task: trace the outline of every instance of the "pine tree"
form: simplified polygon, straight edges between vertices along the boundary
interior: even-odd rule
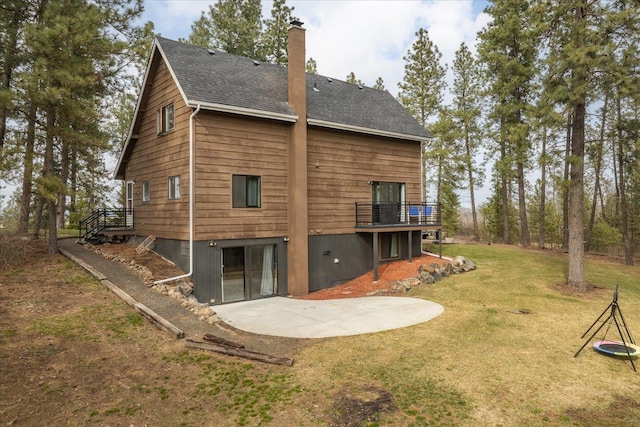
[[[535,74],[536,42],[535,26],[531,22],[531,14],[528,0],[494,0],[486,10],[494,19],[479,35],[481,42],[479,49],[481,59],[485,65],[490,83],[490,91],[494,100],[494,117],[500,124],[499,143],[501,156],[499,167],[502,171],[502,180],[509,180],[511,164],[515,165],[518,188],[518,200],[521,243],[525,246],[530,245],[526,204],[526,184],[525,177],[531,155],[531,143],[529,137],[529,128],[526,118],[526,111],[529,107],[532,81]],[[504,190],[505,183],[502,183],[504,198],[509,196]],[[507,204],[506,198],[502,203]]]
[[[260,0],[218,0],[215,5],[209,6],[208,14],[202,13],[200,17],[192,26],[192,32],[188,39],[190,43],[209,48],[222,50],[229,53],[261,60],[265,60],[260,43],[262,31],[262,13]]]
[[[127,60],[129,45],[127,40],[113,36],[113,32],[127,34],[132,21],[138,17],[142,9],[139,1],[109,0],[89,2],[85,0],[62,0],[55,2],[46,2],[38,19],[25,25],[24,38],[25,47],[33,60],[29,73],[22,74],[21,85],[27,102],[37,111],[43,126],[43,173],[36,181],[36,191],[47,207],[49,238],[49,253],[57,253],[56,214],[58,207],[64,215],[64,195],[68,194],[67,180],[71,175],[71,160],[85,156],[99,159],[108,145],[106,136],[99,128],[102,100],[109,90],[118,88],[118,76]]]
[[[550,86],[556,89],[550,95],[552,100],[564,106],[571,118],[570,128],[571,132],[568,160],[570,167],[568,185],[569,190],[568,241],[569,258],[568,275],[568,284],[583,291],[586,285],[584,266],[584,209],[585,127],[588,104],[598,89],[602,78],[611,78],[626,90],[637,91],[638,87],[632,75],[625,74],[617,59],[623,58],[622,52],[637,42],[639,13],[637,3],[577,0],[539,5],[538,25],[543,26],[548,53],[547,64],[550,70]]]
[[[6,0],[0,8],[0,171],[9,167],[5,164],[6,158],[3,154],[7,133],[7,125],[9,121],[15,114],[15,101],[19,97],[16,93],[14,78],[16,72],[26,59],[19,46],[21,41],[20,37],[25,23],[30,15],[39,8],[40,2],[21,0]]]
[[[348,83],[357,84],[361,86],[365,86],[365,84],[359,79],[357,79],[354,72],[351,72],[348,76],[347,74],[346,80]]]
[[[430,145],[429,150],[425,152],[425,163],[431,165],[436,175],[433,181],[436,187],[436,202],[440,205],[443,230],[450,234],[454,234],[460,229],[460,219],[459,212],[460,204],[457,192],[460,187],[459,183],[463,181],[464,161],[463,151],[458,147],[461,140],[461,132],[454,122],[454,115],[451,109],[444,107],[439,110],[438,120],[429,127],[434,137]]]
[[[194,45],[212,49],[216,49],[217,45],[214,40],[212,19],[211,21],[210,16],[214,6],[210,6],[209,13],[202,11],[200,16],[191,26],[191,33],[187,39],[178,38],[179,41],[189,43]]]
[[[373,87],[375,89],[382,90],[386,90],[383,80],[381,77],[378,77]]]
[[[262,56],[271,63],[282,65],[288,64],[287,47],[288,27],[292,19],[292,14],[294,7],[286,6],[286,0],[275,0],[271,12],[271,18],[264,21],[264,31],[261,42]]]
[[[428,31],[421,28],[415,33],[416,39],[411,48],[403,58],[405,62],[403,81],[398,84],[400,91],[398,95],[399,100],[409,113],[415,117],[421,125],[429,130],[428,119],[434,120],[442,103],[444,89],[446,85],[445,80],[446,68],[440,64],[442,54],[429,38]],[[430,147],[422,147],[423,172],[428,170],[426,154]],[[427,179],[424,172],[422,178],[423,198],[427,196]]]
[[[461,162],[466,174],[471,206],[474,238],[479,240],[479,227],[476,209],[475,194],[476,183],[484,181],[484,172],[476,164],[483,138],[479,121],[481,114],[480,98],[481,92],[481,73],[477,62],[466,45],[462,43],[456,54],[453,66],[454,79],[453,88],[453,124],[460,132],[462,158]]]
[[[306,72],[310,74],[317,74],[317,63],[313,58],[309,58],[306,63]]]
[[[422,126],[427,127],[427,120],[435,118],[443,98],[443,92],[446,86],[445,79],[446,68],[440,64],[442,55],[435,44],[429,39],[428,31],[421,28],[415,35],[416,39],[411,48],[403,58],[405,62],[403,81],[398,84],[400,91],[398,95],[399,100],[403,105],[419,122]]]

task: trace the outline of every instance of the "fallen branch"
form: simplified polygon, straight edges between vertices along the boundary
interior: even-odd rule
[[[187,347],[201,349],[244,358],[261,362],[282,365],[289,366],[293,366],[293,359],[286,357],[279,357],[257,352],[225,346],[224,345],[212,344],[187,339],[185,343]]]
[[[242,344],[229,341],[223,338],[217,337],[211,334],[206,334],[202,336],[204,340],[212,343],[219,344],[224,346],[236,348],[240,349],[244,349],[246,347]]]

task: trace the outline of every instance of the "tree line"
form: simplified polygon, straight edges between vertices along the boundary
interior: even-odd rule
[[[119,151],[125,136],[135,100],[132,88],[139,85],[131,70],[140,69],[146,59],[153,28],[151,24],[139,26],[133,24],[142,14],[142,0],[6,0],[0,6],[0,160],[0,177],[21,184],[10,204],[13,208],[15,226],[20,234],[28,234],[30,229],[36,238],[42,229],[48,230],[49,253],[57,252],[57,228],[64,228],[67,221],[74,223],[90,210],[106,203],[111,172],[104,163],[105,155]]]
[[[404,57],[404,78],[398,85],[398,100],[434,136],[422,148],[424,197],[442,203],[443,228],[452,235],[461,229],[460,197],[468,194],[471,210],[471,233],[477,241],[565,248],[569,253],[569,283],[584,288],[584,251],[621,242],[627,264],[632,264],[640,223],[640,82],[638,45],[640,12],[637,2],[618,0],[569,0],[565,1],[493,0],[485,10],[493,19],[478,35],[476,52],[461,43],[452,64],[443,64],[440,50],[430,39],[428,29],[420,28]],[[143,8],[143,0],[6,0],[0,7],[0,170],[5,178],[23,184],[13,200],[19,233],[38,232],[45,220],[53,245],[56,227],[64,227],[66,211],[72,224],[92,209],[106,204],[110,172],[103,162],[105,155],[118,152],[126,136],[154,30],[152,23],[138,24]],[[269,17],[263,18],[261,0],[218,0],[193,23],[186,42],[287,66],[287,29],[295,11],[282,0],[274,0]],[[491,198],[478,206],[475,192],[487,177],[491,183]],[[309,57],[306,71],[317,73],[317,62]],[[352,71],[345,80],[364,85]],[[449,68],[454,78],[450,88],[445,80]],[[386,90],[381,77],[372,87]]]
[[[569,252],[569,283],[584,290],[584,250],[605,248],[608,244],[621,243],[626,263],[632,264],[640,230],[640,56],[638,49],[640,10],[637,2],[598,0],[543,1],[511,0],[493,0],[486,9],[492,20],[478,35],[477,55],[464,44],[458,49],[452,67],[454,79],[450,92],[453,101],[446,106],[443,101],[446,67],[440,63],[441,54],[429,38],[427,30],[420,29],[405,59],[405,76],[400,85],[399,100],[434,136],[423,152],[426,175],[425,188],[433,188],[436,200],[443,203],[443,227],[453,234],[459,229],[459,195],[468,191],[471,206],[472,232],[476,240],[528,246],[537,241],[538,247],[560,246]],[[484,179],[485,165],[490,165],[491,198],[478,207],[474,197],[477,186]],[[533,172],[537,177],[533,183],[528,178]]]

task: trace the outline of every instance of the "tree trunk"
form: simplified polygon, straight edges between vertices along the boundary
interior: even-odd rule
[[[62,142],[61,157],[61,165],[60,174],[61,188],[66,188],[69,174],[69,165],[70,161],[69,156],[69,144],[66,142]],[[65,225],[66,201],[67,191],[61,191],[58,196],[57,217],[57,228],[62,229],[66,228]]]
[[[48,251],[49,255],[55,255],[57,252],[57,245],[56,196],[52,183],[55,179],[54,170],[54,138],[55,116],[56,111],[54,107],[50,106],[46,112],[46,125],[45,148],[43,168],[43,176],[45,184],[48,188],[45,189],[47,206],[48,219]]]
[[[76,210],[77,180],[78,158],[77,150],[73,150],[71,159],[70,182],[70,196],[69,211],[70,217],[77,218],[75,214]]]
[[[519,213],[521,236],[521,244],[525,247],[530,246],[531,242],[531,238],[528,227],[528,222],[526,209],[525,190],[525,174],[524,167],[523,163],[519,161],[517,166],[518,182],[518,191]]]
[[[629,214],[628,203],[626,195],[625,170],[624,154],[625,152],[623,139],[622,126],[621,104],[620,95],[618,94],[616,98],[617,108],[617,122],[618,120],[617,133],[618,144],[619,176],[620,205],[621,213],[621,226],[622,242],[625,254],[625,263],[628,265],[633,265],[633,250],[629,236]]]
[[[582,291],[586,290],[586,283],[584,263],[584,164],[585,130],[586,95],[582,94],[574,104],[571,141],[571,164],[570,179],[569,230],[568,285]],[[572,74],[573,86],[577,92],[581,92],[580,88],[588,83],[588,72],[585,63],[578,63],[573,67]],[[585,28],[585,13],[586,3],[575,8],[575,15],[576,27],[580,29]],[[576,36],[577,48],[581,52],[585,45],[585,36],[583,32]]]
[[[569,189],[567,188],[569,184],[570,159],[572,130],[572,115],[570,114],[568,118],[566,141],[565,148],[564,167],[563,182],[564,184],[562,188],[563,196],[563,249],[568,252],[569,244]]]
[[[470,198],[472,214],[473,226],[474,240],[479,242],[479,228],[476,209],[475,198],[474,184],[472,156],[469,138],[468,133],[465,136],[465,145],[468,175]]]
[[[509,217],[509,203],[508,178],[505,170],[506,168],[504,164],[507,161],[506,156],[506,149],[504,139],[501,143],[500,151],[501,159],[500,172],[501,188],[500,192],[502,204],[503,235],[503,244],[511,244]]]
[[[543,132],[541,155],[540,158],[541,176],[540,197],[539,216],[540,214],[538,247],[543,250],[545,246],[545,236],[546,232],[545,225],[546,201],[546,156],[547,134],[547,129],[545,126]]]
[[[590,216],[585,238],[585,251],[588,252],[591,244],[591,237],[595,221],[595,216],[598,197],[600,186],[600,179],[603,151],[605,131],[606,119],[608,108],[608,94],[605,94],[600,131],[599,139],[597,149],[597,154],[595,168],[595,176],[594,191],[592,200]]]
[[[36,200],[36,205],[34,215],[34,225],[32,235],[32,239],[36,240],[40,238],[39,237],[40,231],[42,227],[42,220],[44,204],[44,199],[42,196],[38,196]]]
[[[582,103],[575,106],[572,129],[571,150],[570,192],[569,205],[569,219],[568,223],[569,235],[569,239],[568,284],[573,287],[581,291],[586,290],[586,282],[584,268],[584,218],[583,214],[584,200],[584,136],[585,104]]]
[[[37,111],[37,107],[31,103],[27,119],[27,132],[25,144],[24,166],[20,207],[20,214],[18,226],[18,233],[26,236],[29,232],[29,218],[31,210],[32,191],[33,171],[33,167],[35,140],[35,126]]]

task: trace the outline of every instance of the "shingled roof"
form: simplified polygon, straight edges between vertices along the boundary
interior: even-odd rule
[[[213,109],[217,106],[235,107],[244,111],[263,112],[265,116],[295,120],[295,113],[288,104],[287,67],[258,62],[251,59],[158,37],[156,43],[188,105],[204,104],[204,108]],[[313,74],[306,74],[307,95],[307,119],[309,124],[375,134],[389,135],[417,141],[431,137],[393,96],[387,92]]]

